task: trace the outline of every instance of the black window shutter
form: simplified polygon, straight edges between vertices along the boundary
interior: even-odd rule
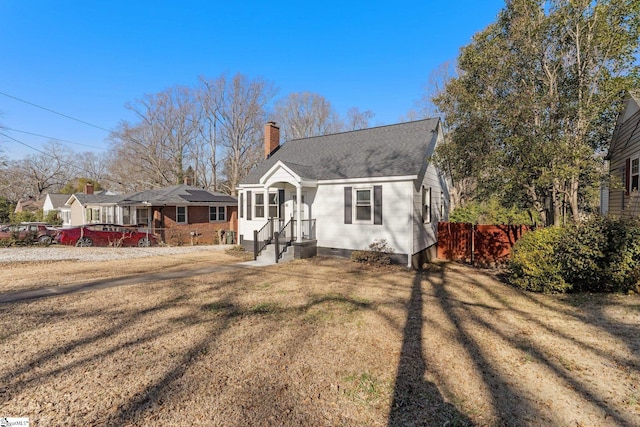
[[[243,218],[243,207],[244,193],[241,193],[239,199],[239,217],[242,218]]]
[[[344,224],[352,224],[352,187],[344,187]]]
[[[278,208],[279,214],[279,219],[283,219],[284,217],[284,209],[285,197],[285,193],[284,189],[279,189],[278,192],[278,198],[279,210]]]
[[[247,196],[246,202],[247,214],[247,220],[251,220],[252,219],[251,204],[252,196],[252,192],[250,191],[248,191],[246,192]]]
[[[374,224],[378,225],[382,225],[382,185],[374,186],[374,192],[373,196],[374,202]]]

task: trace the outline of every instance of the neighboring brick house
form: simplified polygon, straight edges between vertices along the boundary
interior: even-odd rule
[[[602,213],[607,213],[614,216],[640,216],[640,90],[628,92],[624,108],[618,118],[617,124],[614,132],[607,157],[609,164],[609,174],[611,178],[611,183],[607,189],[602,192],[601,209]]]
[[[128,206],[131,211],[148,208],[150,224],[153,232],[166,242],[170,244],[199,243],[216,243],[220,238],[220,230],[237,232],[237,198],[220,193],[208,191],[187,185],[179,185],[170,187],[144,191],[123,197],[118,203],[119,208],[126,210]]]
[[[82,209],[81,224],[74,223],[73,226],[99,222],[115,223],[125,225],[133,224],[142,228],[149,228],[161,241],[174,245],[204,243],[218,243],[220,238],[230,230],[237,234],[237,199],[232,196],[205,190],[185,184],[151,190],[125,195],[108,195],[79,193],[71,196],[67,202],[72,208],[77,204]]]

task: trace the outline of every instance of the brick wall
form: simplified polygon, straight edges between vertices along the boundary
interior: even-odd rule
[[[226,221],[221,221],[209,222],[209,206],[191,206],[187,207],[187,224],[180,224],[176,222],[176,217],[177,211],[175,206],[167,206],[161,210],[155,210],[154,215],[154,221],[155,231],[166,244],[173,245],[214,244],[219,243],[220,235],[219,230],[229,231],[233,229],[236,233],[236,241],[233,242],[237,244],[237,206],[227,206],[226,213]],[[226,243],[226,235],[222,237]]]

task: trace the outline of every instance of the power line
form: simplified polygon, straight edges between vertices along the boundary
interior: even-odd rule
[[[91,172],[77,165],[70,162],[64,161],[57,158],[46,152],[32,146],[21,141],[6,134],[7,133],[0,132],[0,136],[3,136],[13,141],[37,152],[45,156],[55,160],[59,162],[77,170],[88,175],[91,175]],[[122,183],[116,180],[112,179],[108,177],[103,177],[99,180],[104,181],[110,181],[117,184],[121,185]]]
[[[13,99],[27,104],[44,110],[61,116],[78,122],[110,133],[112,131],[99,126],[73,117],[56,111],[22,99],[5,93],[0,91],[0,94]]]
[[[100,150],[107,150],[104,148],[98,147],[90,145],[84,144],[58,138],[25,131],[20,130],[7,127],[4,127],[5,130],[9,130],[9,131],[21,133],[29,135],[36,136],[49,139],[67,143],[85,147],[92,148]]]

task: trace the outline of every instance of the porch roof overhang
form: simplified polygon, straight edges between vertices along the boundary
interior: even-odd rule
[[[262,186],[269,187],[277,183],[285,182],[296,187],[317,187],[318,183],[316,179],[304,176],[301,172],[307,167],[300,165],[289,165],[279,160],[260,178],[259,182]]]

